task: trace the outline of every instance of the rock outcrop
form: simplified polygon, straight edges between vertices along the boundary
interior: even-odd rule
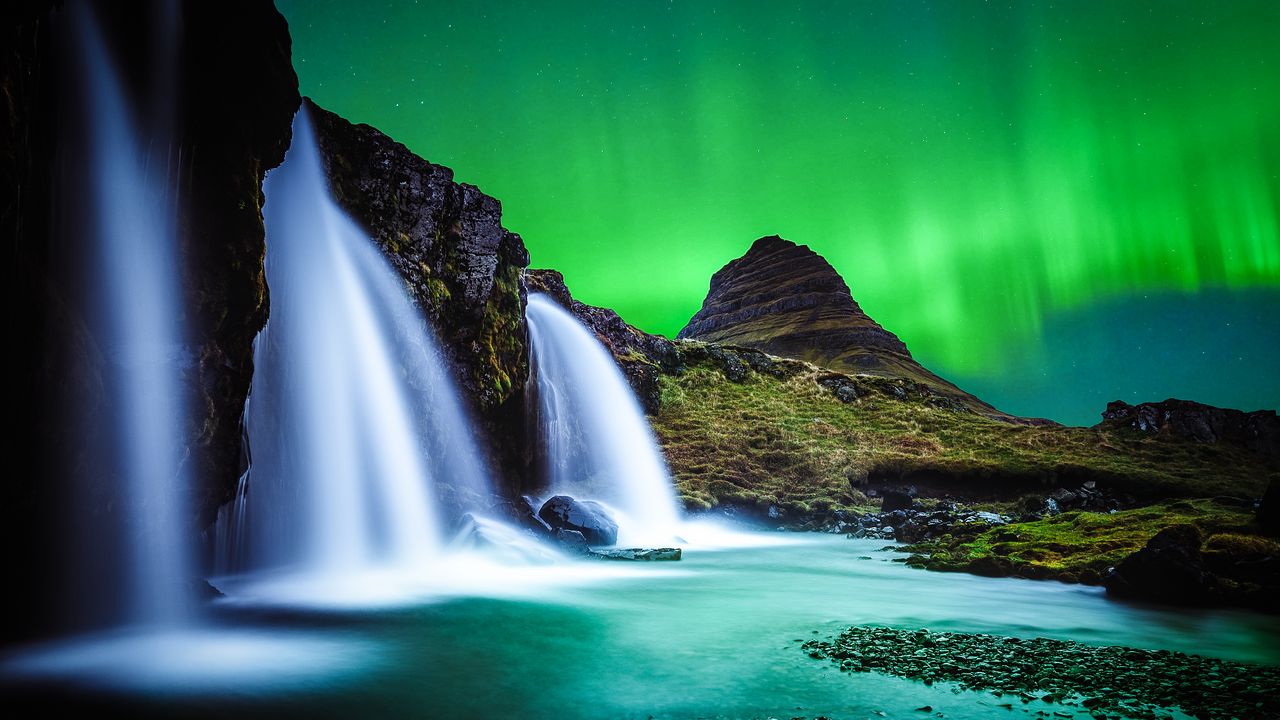
[[[826,260],[807,247],[773,236],[759,238],[743,256],[730,262],[714,274],[702,306],[677,337],[754,348],[777,356],[795,358],[838,371],[906,379],[923,384],[936,393],[980,414],[1007,420],[1013,419],[921,366],[912,357],[904,342],[863,313],[844,280]]]
[[[1109,403],[1102,415],[1103,421],[1096,427],[1105,428],[1126,428],[1145,433],[1164,434],[1190,439],[1202,443],[1227,442],[1245,446],[1266,457],[1280,460],[1280,420],[1274,410],[1262,410],[1251,412],[1216,407],[1197,402],[1170,398],[1161,402],[1150,402],[1133,405],[1118,400]]]
[[[1108,593],[1120,597],[1149,600],[1178,605],[1205,605],[1216,590],[1216,579],[1205,567],[1201,556],[1202,534],[1193,525],[1176,525],[1160,531],[1142,549],[1126,558],[1104,579]]]
[[[335,200],[369,232],[406,283],[411,296],[432,322],[447,356],[457,370],[461,390],[470,399],[485,438],[508,440],[494,443],[490,466],[511,485],[506,490],[517,492],[529,462],[523,439],[523,392],[528,373],[527,340],[521,272],[528,263],[528,254],[520,237],[501,226],[501,203],[472,186],[455,182],[451,169],[427,162],[373,127],[351,123],[307,100],[304,104],[311,115]]]

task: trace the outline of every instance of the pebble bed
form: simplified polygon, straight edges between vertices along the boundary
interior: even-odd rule
[[[812,658],[833,660],[845,672],[877,672],[929,683],[953,683],[963,690],[988,691],[1009,701],[1010,708],[1040,700],[1080,710],[1096,718],[1165,718],[1175,708],[1195,718],[1280,718],[1280,667],[1242,663],[1161,650],[1155,651],[1116,646],[1097,646],[1046,638],[1024,639],[988,635],[870,627],[851,627],[833,639],[808,641],[801,646]]]

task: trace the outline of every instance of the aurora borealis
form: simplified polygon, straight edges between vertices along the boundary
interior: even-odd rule
[[[1008,411],[1092,424],[1106,399],[1157,400],[1170,395],[1248,409],[1280,406],[1280,46],[1280,2],[1256,2],[687,2],[353,3],[298,0],[280,3],[290,25],[303,93],[356,122],[368,122],[504,202],[504,224],[524,237],[536,267],[559,268],[580,300],[611,307],[643,329],[673,336],[699,306],[711,274],[761,235],[776,234],[813,247],[839,270],[868,314],[904,339],[921,362]]]

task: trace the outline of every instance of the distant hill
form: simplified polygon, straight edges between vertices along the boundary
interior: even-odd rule
[[[968,393],[919,364],[901,339],[868,316],[854,299],[847,283],[823,257],[804,246],[773,235],[756,240],[744,255],[730,262],[713,275],[708,293],[701,307],[677,337],[758,349],[776,356],[805,360],[819,366],[843,372],[905,379],[927,385],[931,390],[985,416],[1002,420],[1019,421]]]

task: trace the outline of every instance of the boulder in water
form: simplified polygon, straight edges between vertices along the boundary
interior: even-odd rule
[[[593,551],[593,555],[602,559],[628,561],[679,561],[682,556],[682,548],[629,548],[625,549],[614,549],[598,551]]]
[[[491,507],[491,511],[495,516],[505,518],[517,525],[531,531],[538,536],[549,536],[553,534],[553,528],[538,516],[539,507],[535,498],[525,495],[512,500],[504,500]]]
[[[618,525],[601,504],[588,500],[577,500],[567,495],[557,495],[548,500],[538,512],[538,516],[552,528],[558,530],[579,531],[590,545],[614,545],[617,540]]]

